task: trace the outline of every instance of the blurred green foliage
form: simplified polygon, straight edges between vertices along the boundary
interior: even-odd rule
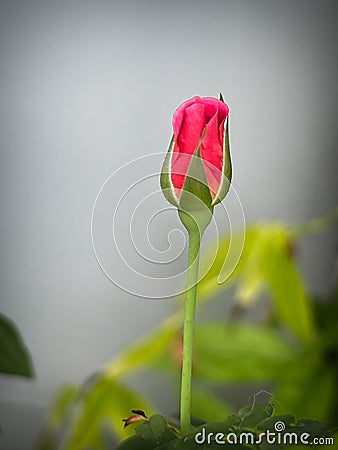
[[[298,421],[291,415],[274,415],[274,407],[271,402],[261,403],[254,400],[252,404],[240,409],[237,414],[231,414],[225,420],[205,422],[196,425],[184,439],[180,438],[178,428],[161,415],[154,415],[144,420],[138,425],[134,436],[120,443],[117,450],[179,450],[218,449],[221,444],[225,448],[267,450],[279,450],[283,448],[298,448],[298,443],[302,443],[302,439],[306,438],[309,443],[315,438],[327,437],[326,426],[317,421],[306,419]],[[276,431],[281,429],[282,433],[278,437]],[[266,433],[273,433],[273,436],[266,437]],[[290,441],[296,445],[290,447]],[[270,438],[274,437],[275,441]]]
[[[198,285],[198,304],[201,309],[232,286],[235,293],[235,310],[250,308],[265,295],[270,301],[266,302],[264,319],[257,323],[235,319],[231,315],[227,319],[196,323],[194,347],[192,415],[210,421],[224,421],[233,411],[226,399],[215,395],[214,387],[225,387],[240,391],[242,387],[258,386],[272,393],[274,414],[288,414],[300,419],[305,417],[324,422],[335,428],[338,421],[338,343],[337,336],[338,312],[337,289],[333,289],[331,297],[326,299],[313,298],[307,288],[296,260],[296,244],[307,235],[321,232],[338,218],[338,208],[325,217],[294,227],[281,223],[257,223],[247,227],[245,244],[240,261],[230,278],[223,283],[219,283],[222,273],[228,270],[224,262],[230,246],[229,236],[224,236],[220,242],[212,265]],[[132,408],[143,408],[149,416],[157,409],[126,385],[125,377],[141,369],[166,372],[171,378],[178,396],[180,369],[181,365],[183,302],[179,302],[178,310],[147,336],[127,347],[82,387],[65,386],[57,393],[38,446],[39,450],[75,450],[86,449],[105,450],[114,448],[113,439],[121,440],[134,434],[134,426],[123,429],[121,419],[128,417]],[[201,254],[201,268],[211,260],[208,248]],[[137,450],[137,442],[133,436],[134,447],[128,445],[122,448]]]
[[[27,377],[34,377],[32,362],[28,351],[21,337],[19,332],[13,322],[4,315],[0,314],[0,373],[11,375],[15,375]]]

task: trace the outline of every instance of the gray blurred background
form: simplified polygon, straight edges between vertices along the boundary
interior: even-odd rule
[[[173,111],[181,102],[195,95],[216,97],[221,90],[231,110],[231,144],[235,186],[241,199],[247,220],[281,220],[296,223],[325,213],[337,203],[337,10],[335,1],[224,1],[34,1],[2,0],[0,9],[1,93],[0,113],[1,253],[1,311],[17,324],[32,354],[37,378],[32,381],[0,376],[0,447],[8,450],[31,449],[52,394],[63,381],[79,382],[117,353],[120,348],[153,327],[173,309],[173,301],[139,299],[119,289],[105,278],[95,259],[91,245],[90,224],[92,207],[100,186],[112,172],[132,159],[151,153],[165,152],[171,136],[171,119]],[[320,238],[308,239],[301,252],[303,271],[315,293],[326,293],[330,287],[335,249],[335,233],[331,230]],[[170,395],[158,388],[157,405],[165,412],[176,407]],[[143,389],[155,391],[162,381],[157,379],[141,381]]]

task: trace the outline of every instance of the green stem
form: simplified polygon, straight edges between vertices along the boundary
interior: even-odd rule
[[[197,228],[189,230],[189,246],[188,269],[188,287],[185,305],[185,314],[183,338],[183,360],[182,367],[181,390],[181,400],[180,417],[181,431],[183,436],[190,432],[191,424],[190,425],[191,393],[192,365],[193,347],[193,340],[195,316],[197,287],[198,273],[199,255],[201,237],[200,232]]]

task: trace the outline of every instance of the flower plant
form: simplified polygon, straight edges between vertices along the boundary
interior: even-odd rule
[[[53,408],[51,427],[42,437],[39,449],[79,450],[84,448],[103,449],[116,449],[112,436],[112,427],[122,437],[121,430],[135,430],[134,434],[119,443],[118,450],[182,450],[226,448],[272,450],[291,446],[282,442],[272,443],[263,437],[268,430],[278,431],[278,427],[283,424],[282,432],[299,436],[307,433],[309,438],[327,436],[327,427],[320,422],[330,417],[328,410],[337,408],[334,397],[336,373],[331,370],[328,378],[327,391],[321,393],[328,403],[326,410],[321,413],[316,405],[313,419],[304,419],[302,405],[295,406],[290,414],[286,414],[272,394],[263,402],[259,395],[254,395],[249,405],[234,413],[226,404],[215,398],[211,392],[196,391],[192,384],[193,352],[198,362],[194,368],[194,377],[215,382],[226,382],[279,380],[279,400],[283,395],[283,384],[288,377],[282,373],[286,366],[310,364],[317,370],[328,351],[327,340],[332,346],[333,338],[317,339],[321,332],[315,321],[313,308],[293,260],[292,247],[299,237],[323,229],[337,217],[337,209],[324,219],[311,222],[303,226],[291,228],[281,224],[265,224],[251,225],[246,232],[246,243],[241,260],[230,281],[220,288],[215,280],[229,247],[229,236],[224,236],[220,242],[213,265],[202,280],[198,279],[202,235],[212,219],[214,207],[224,199],[230,187],[232,174],[229,139],[229,109],[221,95],[219,99],[194,97],[178,107],[173,116],[173,136],[162,168],[160,183],[165,198],[176,208],[189,237],[188,267],[184,306],[147,337],[126,350],[86,383],[82,389],[67,387],[58,397]],[[262,290],[268,288],[276,307],[277,316],[271,317],[271,324],[257,326],[215,322],[200,324],[195,328],[195,315],[198,284],[200,301],[205,302],[213,296],[217,289],[225,289],[234,280],[238,283],[237,291],[243,310],[254,302]],[[181,370],[179,423],[158,413],[149,402],[125,386],[124,376],[143,365],[170,373]],[[183,320],[183,359],[176,362],[171,353],[181,332]],[[322,326],[331,337],[336,308],[334,302]],[[252,433],[257,439],[251,442],[239,440],[242,433]],[[282,324],[290,335],[286,341],[275,324]],[[291,384],[297,381],[292,370],[289,377]],[[127,419],[123,414],[127,407],[132,414]],[[222,434],[221,443],[214,438],[218,432]],[[334,345],[329,354],[338,354]],[[52,432],[58,433],[57,444]],[[301,392],[303,382],[296,388]],[[335,426],[330,418],[331,431]],[[226,356],[236,354],[236,359]],[[102,422],[101,413],[107,419]],[[231,436],[237,443],[227,439]]]
[[[191,379],[192,367],[193,337],[195,315],[199,257],[201,238],[212,217],[214,205],[222,201],[228,191],[231,178],[231,165],[228,126],[228,118],[229,110],[221,95],[220,99],[195,97],[183,103],[175,112],[173,118],[173,128],[174,132],[164,164],[161,175],[161,186],[166,199],[172,204],[177,207],[179,216],[189,235],[188,278],[188,285],[186,297],[183,343],[183,352],[180,417],[182,435],[187,434],[190,430]]]

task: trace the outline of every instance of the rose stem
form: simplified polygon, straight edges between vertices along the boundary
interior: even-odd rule
[[[199,230],[195,228],[189,231],[189,245],[188,268],[188,287],[185,304],[185,313],[183,337],[183,359],[182,366],[181,389],[180,423],[182,435],[187,435],[190,431],[191,390],[192,370],[193,342],[196,302],[199,256],[200,244],[201,238]]]

